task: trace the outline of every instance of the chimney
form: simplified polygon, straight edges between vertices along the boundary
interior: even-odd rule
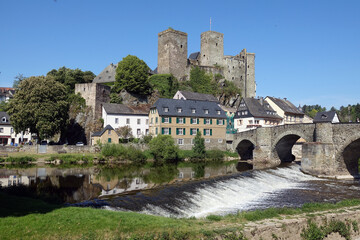
[[[265,98],[261,97],[259,99],[260,104],[263,106],[264,104],[264,99]]]

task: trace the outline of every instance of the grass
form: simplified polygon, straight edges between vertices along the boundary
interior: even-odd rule
[[[190,219],[177,219],[147,215],[130,212],[119,212],[88,208],[64,207],[63,205],[49,204],[37,199],[28,198],[9,195],[0,191],[0,239],[122,239],[126,238],[135,239],[213,239],[213,236],[227,234],[237,232],[241,232],[240,225],[250,221],[257,221],[265,219],[281,217],[303,213],[307,213],[360,205],[360,199],[347,200],[334,204],[327,204],[309,203],[300,208],[293,209],[287,208],[274,208],[263,210],[259,210],[248,212],[240,212],[236,214],[224,216],[211,215],[203,219],[188,218]],[[353,224],[357,226],[357,222]]]

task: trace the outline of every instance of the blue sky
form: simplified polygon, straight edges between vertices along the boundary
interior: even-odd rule
[[[170,27],[188,33],[188,54],[200,50],[200,33],[209,30],[209,19],[212,18],[212,30],[224,33],[224,54],[229,55],[236,55],[244,48],[256,54],[255,73],[257,84],[257,95],[263,96],[286,97],[295,104],[318,104],[328,107],[360,103],[360,1],[311,0],[287,1],[272,0],[200,1],[165,1],[67,0],[0,0],[0,86],[11,86],[16,75],[21,74],[28,76],[46,75],[48,71],[64,66],[92,71],[96,74],[100,73],[108,64],[117,62],[129,54],[137,56],[142,59],[153,69],[157,66],[157,33]]]

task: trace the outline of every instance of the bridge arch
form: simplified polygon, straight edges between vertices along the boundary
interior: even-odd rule
[[[359,170],[360,148],[360,133],[359,133],[347,139],[344,143],[338,150],[335,159],[339,159],[340,160],[339,164],[341,168],[346,169],[350,175],[355,176],[359,176]]]
[[[241,160],[248,160],[253,159],[253,150],[255,149],[255,145],[252,141],[247,139],[243,139],[237,144],[236,151],[237,151],[239,155]]]
[[[295,156],[292,153],[293,146],[294,146],[297,141],[301,138],[305,140],[307,142],[312,142],[313,138],[313,137],[312,133],[311,135],[305,130],[300,130],[294,131],[287,131],[280,133],[274,132],[273,135],[274,139],[273,142],[273,146],[272,153],[273,157],[278,159],[282,162],[290,162],[295,160]]]

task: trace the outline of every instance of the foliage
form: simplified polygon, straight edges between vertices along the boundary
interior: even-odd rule
[[[135,56],[129,55],[121,60],[118,64],[115,77],[116,81],[115,84],[115,88],[116,92],[120,92],[123,89],[131,93],[137,93],[135,94],[145,95],[151,92],[151,90],[148,79],[148,74],[150,69],[144,61]]]
[[[36,159],[32,157],[28,156],[23,156],[19,157],[9,157],[4,160],[7,162],[9,162],[19,164],[24,164],[34,162],[36,161]]]
[[[222,99],[223,97],[224,101],[225,102],[229,102],[231,98],[238,97],[236,96],[241,96],[241,89],[236,86],[233,82],[226,80],[225,80],[223,84],[222,88],[219,88],[219,93]]]
[[[131,138],[132,136],[132,131],[131,127],[126,125],[127,126],[123,126],[115,129],[115,130],[119,135],[121,138],[126,139]]]
[[[308,223],[308,227],[307,229],[303,229],[302,234],[301,232],[301,237],[305,240],[322,240],[325,236],[325,235],[321,229],[321,228],[317,226],[317,224],[312,221],[309,221]]]
[[[219,150],[210,150],[206,151],[206,159],[213,161],[223,161],[225,154],[223,151]]]
[[[190,75],[190,79],[189,84],[193,90],[195,92],[207,94],[215,94],[218,87],[216,83],[213,82],[211,74],[207,74],[204,70],[201,70],[198,66],[191,68]]]
[[[121,104],[123,100],[117,93],[111,93],[110,96],[110,103]]]
[[[193,150],[193,154],[192,159],[204,159],[205,157],[206,152],[205,147],[205,142],[204,138],[201,137],[201,135],[200,131],[198,131],[194,139],[194,145],[192,149]]]
[[[150,151],[155,160],[155,164],[174,163],[178,161],[178,157],[179,149],[175,144],[173,138],[169,135],[158,135],[158,136],[152,139],[149,144]]]
[[[136,164],[145,164],[146,162],[146,157],[144,153],[139,149],[138,149],[133,146],[126,147],[120,144],[104,144],[102,147],[101,152],[102,156],[107,157],[114,157],[125,160],[129,160]]]
[[[1,101],[0,104],[0,111],[6,112],[8,107],[8,103],[4,101]]]
[[[146,144],[149,144],[153,137],[153,135],[151,134],[147,134],[149,135],[145,135],[143,138],[143,142]]]
[[[77,68],[78,69],[73,69],[67,68],[64,66],[57,70],[55,69],[52,70],[47,73],[47,76],[50,76],[54,78],[54,80],[65,85],[69,93],[73,93],[75,88],[75,84],[82,83],[91,83],[94,78],[95,78],[95,74],[93,72],[89,71],[83,71]]]
[[[30,132],[35,133],[41,139],[52,137],[62,129],[63,129],[68,118],[68,106],[66,90],[65,86],[48,77],[39,76],[41,77],[31,77],[24,80],[20,83],[16,93],[15,93],[14,97],[9,103],[8,113],[15,131],[16,133],[30,129]]]
[[[217,215],[209,215],[205,218],[211,221],[219,221],[223,218],[221,216]]]
[[[71,119],[75,119],[77,115],[81,112],[85,112],[84,111],[86,107],[86,102],[84,98],[78,92],[77,94],[73,93],[74,94],[70,94],[68,98],[69,106],[69,118]]]
[[[151,168],[149,173],[147,173],[144,177],[144,182],[147,183],[153,183],[158,184],[167,183],[173,180],[178,173],[178,169],[174,165],[170,165],[164,164],[165,165],[153,167]]]
[[[126,156],[126,149],[123,145],[117,144],[107,144],[103,145],[101,150],[101,154],[106,157],[122,157]]]
[[[17,76],[16,75],[13,83],[13,88],[17,89],[20,83],[25,79],[27,78],[22,74],[19,73]]]
[[[139,149],[138,149],[133,146],[129,146],[126,150],[126,159],[127,159],[131,161],[136,164],[145,164],[146,162],[146,157],[144,153]]]
[[[347,240],[351,240],[351,233],[350,235],[351,227],[351,226],[349,222],[344,223],[344,222],[337,220],[332,220],[328,223],[327,221],[322,227],[317,226],[317,224],[310,220],[308,222],[308,227],[302,230],[301,237],[305,240],[321,240],[326,236],[332,233],[336,232]]]
[[[316,116],[317,112],[321,112],[326,111],[326,108],[325,107],[321,107],[321,106],[317,104],[315,105],[304,105],[302,108],[303,112],[310,117],[313,118]]]
[[[350,105],[350,104],[347,106],[341,106],[339,111],[337,111],[338,114],[341,121],[342,122],[360,122],[360,104],[358,103],[355,105]]]
[[[153,75],[149,78],[149,82],[153,90],[154,89],[159,91],[160,97],[165,98],[172,98],[179,89],[179,83],[177,79],[171,74],[155,74],[157,75]]]

